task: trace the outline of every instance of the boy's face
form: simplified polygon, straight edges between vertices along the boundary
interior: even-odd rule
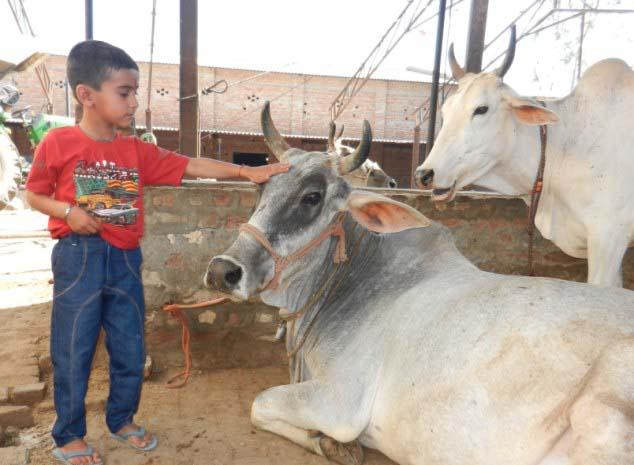
[[[126,128],[130,126],[136,110],[138,106],[137,94],[139,78],[139,72],[133,69],[122,69],[111,71],[110,75],[101,85],[100,91],[87,86],[87,92],[81,92],[78,85],[78,95],[82,105],[91,109],[105,121],[119,128]]]

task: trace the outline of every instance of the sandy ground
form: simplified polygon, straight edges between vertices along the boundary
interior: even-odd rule
[[[329,462],[278,436],[253,429],[249,417],[251,404],[257,393],[266,388],[288,382],[288,369],[282,365],[253,369],[197,370],[187,386],[178,390],[167,389],[164,384],[169,375],[177,371],[174,367],[164,368],[146,381],[140,408],[136,420],[159,435],[159,447],[153,452],[139,453],[109,438],[103,416],[104,407],[108,392],[107,357],[100,345],[91,379],[90,389],[87,397],[88,441],[102,454],[107,465],[302,465],[325,464]],[[23,359],[48,356],[50,313],[50,251],[54,242],[38,233],[44,226],[41,217],[28,213],[22,216],[1,212],[0,217],[0,338],[11,343],[0,346],[0,371],[11,372]],[[48,465],[52,463],[50,430],[55,417],[52,399],[52,382],[50,373],[43,373],[48,387],[45,400],[34,408],[35,427],[22,430],[14,442],[29,448],[29,464]],[[366,465],[389,465],[394,463],[376,451],[366,450]],[[157,347],[148,347],[149,352],[156,351]],[[157,340],[149,335],[147,340]]]

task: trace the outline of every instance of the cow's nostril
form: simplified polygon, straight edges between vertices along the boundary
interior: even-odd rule
[[[396,188],[397,186],[397,182],[393,179],[391,179],[388,184],[389,184],[390,189],[391,188]]]
[[[238,287],[243,275],[242,267],[230,260],[220,257],[215,257],[211,262],[208,269],[206,281],[208,282],[210,286],[219,290],[232,290]]]
[[[226,272],[224,278],[227,283],[231,285],[235,285],[236,284],[241,280],[242,274],[242,270],[239,266],[236,269],[229,271]]]

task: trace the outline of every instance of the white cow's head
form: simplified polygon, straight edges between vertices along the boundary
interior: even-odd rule
[[[354,186],[360,187],[363,186],[371,187],[394,188],[398,186],[397,181],[388,175],[381,167],[378,163],[368,158],[364,162],[358,169],[346,175],[346,179]],[[335,122],[331,122],[328,143],[328,151],[336,154],[340,156],[346,156],[353,152],[354,148],[348,146],[343,143],[343,137],[344,125],[341,126],[337,135],[335,137],[336,129]]]
[[[443,124],[429,157],[416,169],[416,180],[419,187],[433,185],[433,201],[451,201],[457,190],[469,184],[477,184],[509,194],[521,194],[525,192],[511,192],[512,188],[489,180],[492,169],[501,164],[522,163],[522,160],[513,160],[518,125],[540,125],[557,122],[557,116],[532,99],[520,97],[501,80],[512,64],[515,50],[515,30],[513,27],[509,46],[503,65],[493,72],[466,73],[456,61],[452,44],[449,50],[449,59],[454,79],[458,82],[457,92],[446,100],[442,108]]]

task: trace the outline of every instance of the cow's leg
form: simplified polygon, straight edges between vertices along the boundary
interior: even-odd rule
[[[282,436],[317,454],[324,456],[336,462],[348,465],[359,465],[363,459],[363,452],[357,439],[367,424],[369,416],[369,407],[364,409],[362,396],[358,389],[344,389],[332,384],[327,384],[314,380],[297,384],[274,387],[259,394],[252,405],[251,420],[256,427]]]
[[[634,464],[634,389],[634,337],[615,344],[607,349],[593,366],[588,383],[570,410],[570,422],[572,433],[572,448],[570,455],[571,465],[615,465]]]
[[[620,231],[598,231],[591,232],[588,238],[588,283],[604,286],[622,287],[622,277],[621,264],[629,242],[627,235]]]

